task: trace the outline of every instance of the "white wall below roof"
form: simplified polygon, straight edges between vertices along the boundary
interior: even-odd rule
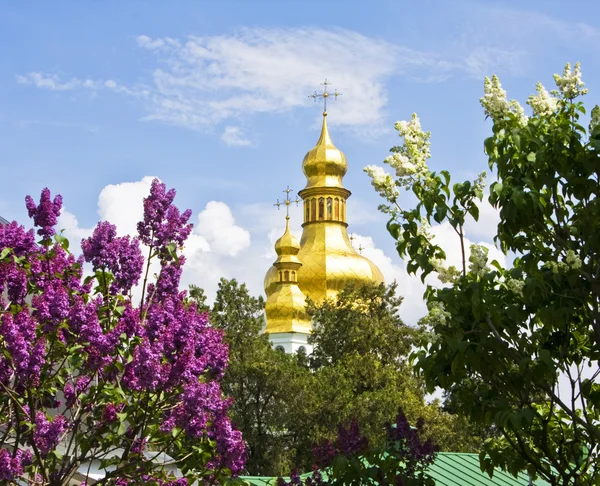
[[[312,354],[313,346],[307,343],[308,338],[308,334],[300,333],[272,333],[268,335],[274,349],[278,349],[280,345],[286,353],[292,354],[297,352],[303,346],[307,355]]]

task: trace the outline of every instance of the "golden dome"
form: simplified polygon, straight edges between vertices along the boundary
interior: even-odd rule
[[[265,285],[266,299],[265,311],[267,322],[265,332],[270,333],[291,333],[296,332],[309,333],[311,329],[311,321],[306,312],[306,297],[298,286],[298,272],[302,265],[297,255],[300,250],[300,245],[298,241],[291,233],[289,225],[289,216],[286,216],[286,226],[284,234],[276,241],[275,248],[278,257],[267,274],[273,277],[273,285]]]
[[[347,170],[347,164],[345,156],[333,143],[329,134],[326,118],[328,113],[324,113],[321,135],[315,147],[310,150],[304,158],[302,165],[304,174],[307,178],[307,184],[305,189],[319,186],[336,187],[342,187],[342,179]]]
[[[298,271],[298,284],[305,295],[318,302],[330,297],[335,297],[347,284],[362,285],[369,283],[384,283],[384,278],[382,272],[373,262],[356,252],[349,241],[345,226],[335,223],[322,222],[305,226],[302,239],[300,245],[301,249],[297,257],[302,264]],[[275,267],[271,267],[265,276],[264,287],[267,294],[275,291],[278,280],[278,272]]]
[[[307,178],[307,186],[297,194],[302,198],[304,219],[302,237],[299,243],[290,233],[288,220],[285,233],[275,244],[278,258],[266,274],[264,284],[267,296],[266,309],[267,323],[266,332],[299,332],[310,333],[312,328],[310,320],[305,311],[305,302],[307,297],[316,302],[335,297],[346,285],[360,285],[384,282],[383,274],[375,264],[355,251],[348,239],[346,217],[346,201],[351,193],[343,187],[342,180],[347,170],[346,158],[342,152],[334,146],[328,131],[325,112],[322,129],[317,145],[307,153],[303,161],[303,170]]]
[[[309,334],[312,328],[310,317],[306,313],[306,297],[296,284],[279,284],[276,288],[274,292],[267,297],[265,308],[265,312],[267,319],[267,323],[265,331],[270,334],[277,333],[293,333],[295,332]]]
[[[289,226],[289,216],[286,216],[286,226],[284,234],[276,241],[275,246],[275,250],[278,256],[293,256],[297,255],[300,249],[300,244],[296,238],[292,235]]]

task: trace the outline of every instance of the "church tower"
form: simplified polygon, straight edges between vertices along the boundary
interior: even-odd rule
[[[297,269],[297,286],[304,296],[316,302],[335,297],[347,284],[360,285],[368,283],[381,283],[385,280],[378,267],[368,259],[356,252],[352,246],[347,233],[346,204],[351,192],[343,186],[342,180],[347,171],[347,164],[345,156],[333,143],[328,130],[326,104],[328,96],[336,96],[340,93],[328,93],[326,80],[324,92],[312,96],[325,101],[321,133],[316,145],[305,155],[302,166],[307,182],[305,188],[298,193],[303,203],[303,231],[297,254],[297,258],[301,264]],[[305,341],[311,329],[310,322],[306,331],[301,331],[291,320],[284,326],[282,322],[274,326],[267,311],[267,325],[266,330],[275,346],[280,345],[286,340],[291,344],[283,347],[293,352],[297,349],[290,342],[291,336]],[[276,261],[265,276],[265,290],[269,307],[269,298],[279,289],[279,269]],[[289,334],[284,338],[280,333]],[[286,235],[289,228],[286,223]],[[307,333],[303,336],[297,335]]]

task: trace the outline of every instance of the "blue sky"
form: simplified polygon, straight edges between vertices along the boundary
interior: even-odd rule
[[[178,205],[194,210],[195,238],[191,243],[187,281],[204,285],[211,294],[220,275],[246,280],[255,293],[260,292],[262,279],[273,258],[272,243],[283,228],[283,216],[272,205],[288,184],[295,190],[303,188],[302,157],[317,142],[320,110],[308,97],[326,77],[343,93],[327,117],[335,144],[346,153],[350,168],[344,182],[353,193],[348,205],[350,231],[362,236],[366,254],[382,266],[387,278],[398,278],[403,295],[419,297],[422,288],[405,274],[385,228],[385,218],[377,213],[378,198],[361,168],[381,162],[398,139],[392,124],[417,112],[425,129],[432,131],[432,168],[449,168],[456,179],[472,178],[487,166],[481,145],[491,129],[479,105],[484,75],[498,74],[510,97],[525,102],[539,80],[552,89],[552,73],[561,72],[565,62],[581,61],[589,107],[599,102],[600,68],[597,62],[600,43],[600,7],[593,1],[486,2],[482,1],[224,1],[102,1],[4,2],[0,8],[0,216],[24,221],[24,194],[38,194],[45,185],[64,196],[67,213],[62,223],[72,238],[84,237],[100,217],[115,220],[121,231],[130,231],[150,176],[156,176],[178,191]],[[469,235],[474,240],[490,240],[495,214],[487,210],[482,224]],[[407,305],[407,319],[414,319],[423,307]],[[299,214],[295,211],[295,229],[299,231]]]

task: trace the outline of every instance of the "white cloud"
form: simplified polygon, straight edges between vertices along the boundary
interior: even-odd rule
[[[16,81],[20,84],[26,84],[33,85],[37,87],[54,91],[66,91],[78,88],[90,88],[97,84],[91,80],[82,80],[75,78],[65,81],[61,80],[59,76],[55,74],[47,74],[40,72],[31,72],[25,75],[16,75]]]
[[[239,127],[231,126],[226,126],[221,136],[221,140],[226,144],[230,146],[236,146],[240,147],[245,146],[251,146],[252,142],[245,135],[243,130]]]
[[[103,80],[81,79],[74,76],[68,80],[63,80],[56,74],[49,74],[41,72],[30,72],[24,75],[16,75],[17,84],[32,85],[38,88],[45,89],[52,91],[71,91],[79,89],[94,91],[106,90],[118,93],[142,98],[148,96],[149,92],[145,87],[141,85],[129,88],[111,79]]]
[[[144,35],[136,37],[138,46],[156,56],[160,66],[154,70],[151,82],[128,87],[113,80],[94,80],[74,78],[65,81],[55,74],[35,72],[17,76],[17,82],[55,91],[64,91],[77,89],[106,90],[145,99],[149,114],[143,119],[158,120],[199,130],[210,129],[220,123],[260,113],[280,113],[311,104],[309,96],[327,76],[343,96],[343,102],[329,104],[328,110],[336,113],[331,122],[344,127],[381,129],[387,102],[386,79],[397,74],[420,79],[443,80],[455,69],[464,70],[460,63],[447,61],[432,53],[419,51],[347,30],[311,28],[265,29],[242,29],[234,34],[202,37],[192,36],[182,39],[154,38]],[[233,144],[247,144],[234,125],[225,129],[223,141],[233,140]]]
[[[209,244],[212,251],[219,254],[235,256],[241,251],[247,249],[250,245],[250,233],[242,227],[235,224],[235,221],[230,209],[225,203],[216,201],[209,201],[202,212],[198,216],[197,233],[205,238]]]
[[[152,180],[156,177],[150,176],[146,176],[140,181],[108,185],[103,188],[98,198],[98,214],[102,220],[106,220],[116,225],[119,234],[128,234],[133,235],[137,234],[137,222],[141,220],[143,216],[143,198],[147,197],[150,191]]]

